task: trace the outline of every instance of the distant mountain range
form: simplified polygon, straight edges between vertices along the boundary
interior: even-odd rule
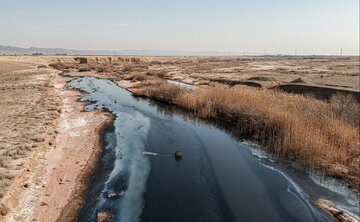
[[[36,47],[24,48],[12,46],[4,46],[0,45],[0,55],[30,55],[34,54],[53,55],[114,55],[134,55],[157,56],[210,56],[233,55],[241,55],[233,52],[207,51],[192,51],[170,50],[116,50],[112,51],[106,50],[78,50],[58,48],[40,48]]]

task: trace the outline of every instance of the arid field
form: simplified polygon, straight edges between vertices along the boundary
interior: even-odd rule
[[[33,1],[0,1],[0,222],[265,222],[360,222],[360,101],[359,0],[287,1],[247,0],[225,1],[169,1],[159,0],[145,1],[117,0],[101,1]]]
[[[0,60],[0,144],[0,170],[0,198],[2,198],[7,191],[12,181],[24,167],[28,167],[34,155],[53,143],[56,133],[57,124],[60,114],[60,109],[61,101],[54,91],[52,80],[55,76],[49,69],[39,68],[37,64],[12,62]]]
[[[91,76],[110,79],[138,96],[151,98],[155,100],[174,105],[202,119],[220,121],[238,127],[236,137],[248,139],[261,145],[275,154],[297,162],[305,166],[323,171],[328,175],[342,180],[355,190],[360,191],[359,109],[359,57],[131,57],[95,56],[1,56],[0,62],[0,214],[4,216],[8,214],[10,209],[3,200],[15,186],[14,181],[24,173],[32,171],[38,162],[39,153],[60,152],[63,156],[58,158],[55,165],[49,164],[48,169],[54,169],[55,178],[50,187],[61,195],[62,188],[55,187],[69,177],[66,181],[73,186],[83,187],[85,179],[78,179],[77,174],[91,170],[85,167],[88,162],[94,162],[99,152],[92,151],[84,155],[83,163],[79,164],[75,159],[67,158],[70,146],[85,142],[85,138],[90,136],[94,139],[86,143],[99,148],[99,138],[93,135],[102,130],[112,118],[108,115],[81,112],[82,104],[75,101],[80,97],[80,93],[63,89],[65,82],[80,76]],[[54,215],[62,215],[67,218],[72,218],[75,213],[68,210],[76,207],[66,204],[69,198],[82,196],[82,192],[74,193],[72,188],[61,203],[65,210],[57,209],[54,202]],[[62,161],[78,166],[74,172],[75,176],[66,175],[67,169],[63,169]],[[47,218],[42,207],[50,204],[39,199],[37,213]],[[167,81],[172,80],[191,85],[193,89],[183,88]],[[73,128],[69,127],[68,118],[79,118]],[[89,133],[80,122],[85,121],[92,126]],[[39,156],[47,163],[54,161],[49,157]],[[32,185],[25,182],[19,185],[25,189]],[[80,154],[86,148],[85,145],[76,152]],[[48,193],[41,194],[51,202]],[[73,136],[79,133],[85,137]],[[61,143],[60,151],[55,149]]]
[[[66,221],[72,220],[82,203],[82,193],[86,187],[86,179],[92,171],[98,156],[101,152],[100,139],[101,131],[112,119],[110,114],[102,112],[95,112],[89,113],[81,112],[84,104],[77,102],[81,93],[63,89],[68,78],[59,76],[57,71],[46,66],[48,58],[39,60],[31,58],[15,58],[0,57],[0,171],[0,221],[29,221],[33,220],[44,221],[50,221],[60,217]]]
[[[300,84],[317,86],[332,87],[339,89],[359,90],[358,78],[359,70],[359,64],[358,57],[337,57],[333,56],[323,57],[318,56],[310,57],[271,57],[266,57],[136,57],[131,60],[132,65],[123,66],[125,61],[110,57],[100,57],[97,60],[89,57],[82,62],[89,61],[85,64],[81,64],[80,56],[75,64],[68,60],[62,60],[61,64],[66,68],[80,68],[81,71],[94,70],[101,72],[122,74],[130,71],[139,73],[143,72],[149,75],[156,72],[161,73],[164,77],[184,82],[195,85],[206,85],[213,82],[224,83],[231,85],[255,83],[254,86],[261,86],[269,88],[282,84]],[[57,61],[54,57],[53,61]]]

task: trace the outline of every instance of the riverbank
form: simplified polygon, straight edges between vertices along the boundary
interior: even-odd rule
[[[61,110],[60,124],[57,132],[56,141],[40,140],[45,148],[32,158],[30,167],[24,169],[22,174],[14,179],[16,187],[5,198],[7,206],[2,205],[1,213],[6,215],[7,221],[22,220],[28,220],[38,218],[47,221],[61,220],[74,218],[82,203],[82,193],[85,189],[86,180],[95,165],[101,151],[101,147],[99,143],[102,130],[112,121],[112,117],[108,114],[99,111],[89,112],[81,112],[84,104],[77,101],[82,94],[78,92],[62,89],[66,81],[78,76],[95,76],[103,78],[109,78],[136,95],[174,104],[202,118],[215,119],[222,121],[235,122],[240,126],[246,126],[242,129],[245,136],[268,147],[278,147],[275,153],[286,156],[290,159],[322,170],[329,175],[347,182],[355,189],[359,190],[358,168],[359,154],[355,141],[358,135],[353,129],[345,130],[347,126],[335,118],[332,125],[322,121],[326,119],[328,103],[309,98],[294,96],[269,90],[244,87],[230,87],[222,85],[202,86],[192,92],[166,82],[163,78],[167,75],[159,71],[143,71],[145,66],[140,59],[117,59],[117,66],[110,65],[112,60],[105,57],[98,61],[87,58],[95,69],[87,69],[87,63],[81,64],[74,64],[73,58],[67,56],[68,63],[66,69],[57,67],[64,72],[62,76],[57,76],[53,73],[53,79],[48,84],[54,86],[51,95],[59,95],[63,102]],[[271,143],[270,139],[275,139],[287,132],[291,135],[286,147]],[[326,140],[320,140],[323,132],[313,130],[313,123],[326,124]],[[44,59],[45,67],[37,69],[54,70],[46,68],[46,64],[58,61],[56,57],[50,59],[39,57],[28,57],[27,59]],[[304,151],[303,146],[315,141],[321,145],[319,150],[311,148]],[[299,117],[321,117],[306,119],[299,129],[295,123],[303,123]],[[298,128],[303,134],[297,137],[291,136]],[[321,114],[318,110],[326,110],[326,115]],[[350,132],[345,137],[343,132]],[[326,146],[329,141],[332,146]],[[116,69],[121,66],[121,70]]]
[[[17,188],[23,186],[24,190],[28,185],[24,181],[27,174],[38,162],[41,154],[48,151],[53,145],[55,140],[57,126],[59,122],[61,110],[61,100],[53,86],[53,82],[57,72],[51,69],[40,67],[38,63],[26,62],[14,62],[0,57],[0,162],[0,221],[2,216],[8,213],[9,209],[6,205],[11,202],[18,193]]]
[[[319,169],[327,175],[345,181],[354,191],[359,192],[359,169],[358,130],[356,120],[347,115],[343,116],[336,116],[337,108],[331,107],[347,100],[351,101],[346,108],[351,109],[352,103],[357,103],[356,99],[341,96],[333,98],[332,105],[311,98],[305,98],[301,96],[290,95],[279,92],[266,91],[244,87],[239,88],[217,87],[203,88],[191,90],[162,80],[146,80],[136,81],[123,80],[117,81],[118,85],[127,89],[137,96],[149,98],[174,105],[204,119],[217,121],[228,122],[231,127],[237,126],[235,137],[247,138],[268,148],[278,156],[283,157],[302,164],[307,168]],[[357,216],[352,216],[340,209],[330,201],[321,199],[314,202],[316,206],[331,216],[334,220],[344,222],[357,222]],[[314,115],[319,110],[330,112]],[[312,111],[305,112],[305,108]],[[352,116],[356,118],[356,114]]]
[[[322,170],[328,175],[344,181],[355,190],[360,191],[359,169],[360,155],[358,147],[359,137],[359,121],[358,117],[359,107],[358,99],[359,93],[349,88],[346,94],[341,94],[347,87],[333,87],[333,94],[320,95],[316,92],[311,92],[306,96],[302,96],[283,92],[273,87],[283,84],[291,84],[297,88],[298,84],[315,85],[304,81],[305,77],[309,78],[307,65],[311,66],[313,80],[318,81],[317,87],[327,87],[330,77],[323,74],[332,75],[333,70],[341,71],[342,76],[337,79],[344,85],[348,84],[349,78],[353,79],[356,74],[356,68],[359,64],[352,57],[344,58],[325,57],[314,60],[300,57],[295,60],[290,58],[239,58],[234,57],[220,58],[215,57],[207,58],[147,58],[125,63],[117,61],[106,63],[102,61],[97,62],[89,57],[84,57],[82,62],[60,62],[49,65],[63,71],[66,76],[94,76],[112,79],[136,95],[174,104],[196,114],[201,118],[216,119],[222,121],[231,122],[240,127],[241,137],[246,137],[270,149],[276,154],[301,163],[305,166]],[[175,80],[196,85],[198,89],[190,91],[166,82],[165,80]],[[243,73],[244,69],[250,71],[252,83],[265,83],[261,88],[244,86],[243,81],[247,74]],[[345,70],[340,69],[340,63],[352,68]],[[238,82],[234,84],[227,82],[231,76]],[[299,77],[296,81],[288,81],[291,75]],[[268,64],[268,66],[262,66],[260,74],[256,68],[262,64]],[[219,84],[215,77],[224,79],[223,84]],[[317,65],[324,68],[325,72],[319,72]],[[287,62],[293,64],[293,68],[287,67]],[[322,83],[326,76],[326,84]],[[266,76],[261,73],[266,72]],[[319,78],[314,77],[319,74]]]
[[[249,152],[250,148],[244,143],[235,142],[232,137],[218,129],[212,127],[203,121],[192,119],[189,112],[182,111],[173,106],[142,99],[135,98],[128,92],[118,87],[112,82],[105,79],[89,77],[74,79],[69,86],[86,92],[83,101],[89,101],[93,103],[85,107],[88,112],[96,108],[103,107],[116,114],[117,118],[114,124],[115,130],[107,133],[105,137],[105,152],[101,159],[101,172],[93,181],[87,196],[87,201],[82,211],[80,218],[85,221],[95,218],[98,212],[106,212],[117,220],[127,215],[137,215],[142,206],[137,198],[130,198],[134,193],[134,183],[131,178],[140,171],[145,175],[137,179],[136,194],[140,194],[144,191],[143,180],[146,176],[149,169],[148,164],[140,163],[143,158],[151,160],[150,175],[147,181],[143,214],[140,221],[150,221],[155,218],[172,218],[172,221],[190,221],[194,212],[199,221],[225,221],[221,218],[222,212],[226,211],[223,216],[231,217],[232,213],[237,216],[235,221],[240,221],[246,218],[257,218],[259,222],[266,214],[270,218],[280,221],[284,219],[283,212],[294,208],[289,205],[297,206],[297,212],[303,212],[296,216],[310,222],[312,216],[304,212],[312,209],[308,201],[316,201],[319,197],[332,199],[342,209],[358,214],[357,208],[351,205],[354,199],[349,197],[346,192],[335,193],[340,190],[335,186],[329,190],[322,188],[299,170],[294,178],[301,178],[299,182],[304,187],[303,191],[284,174],[275,168],[267,167],[267,164]],[[217,211],[215,216],[204,212],[204,208],[199,209],[194,199],[200,202],[204,202],[212,208],[211,212]],[[170,155],[180,148],[185,154],[183,159],[179,163]],[[298,192],[300,200],[304,198],[302,203],[296,204],[292,201],[299,199],[290,197]],[[263,213],[259,216],[244,213],[255,209]],[[278,201],[285,204],[281,210],[276,215]],[[143,149],[144,143],[151,156],[144,155]],[[299,210],[300,206],[307,202],[307,210]],[[223,196],[230,208],[220,200]],[[343,211],[338,210],[336,214],[347,215]],[[119,81],[126,84],[129,88],[132,83]],[[133,169],[137,167],[141,167],[141,171]],[[262,197],[254,200],[254,196]],[[219,198],[214,204],[214,199]],[[272,198],[277,199],[268,202]],[[232,221],[229,217],[226,221]],[[218,182],[213,181],[214,177]]]
[[[61,101],[59,104],[59,118],[58,122],[52,122],[56,136],[50,141],[46,140],[41,148],[35,150],[33,154],[25,164],[23,169],[11,182],[11,186],[8,191],[4,195],[1,201],[1,221],[70,221],[74,219],[83,202],[83,193],[87,187],[87,179],[93,171],[99,157],[102,151],[101,139],[102,131],[112,123],[113,118],[111,114],[99,111],[91,112],[82,112],[84,104],[78,101],[81,94],[80,92],[64,89],[64,84],[71,78],[65,78],[58,75],[52,70],[52,78],[49,84],[53,86],[52,95],[58,95]],[[20,62],[14,66],[22,66]]]
[[[359,171],[360,152],[358,148],[359,138],[359,132],[357,115],[359,108],[356,99],[340,95],[328,103],[311,98],[274,91],[259,89],[244,86],[228,88],[223,86],[205,87],[192,90],[188,90],[164,81],[145,80],[133,87],[132,91],[137,95],[173,104],[179,107],[189,111],[202,118],[228,122],[238,126],[239,136],[250,139],[270,149],[277,155],[286,157],[291,160],[299,162],[306,166],[322,170],[328,175],[347,182],[351,188],[359,191],[360,186]],[[345,103],[347,111],[343,110]]]

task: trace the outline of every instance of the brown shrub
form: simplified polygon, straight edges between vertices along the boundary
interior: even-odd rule
[[[152,85],[147,88],[145,88],[145,90],[151,98],[154,98],[158,100],[167,102],[171,103],[175,103],[180,94],[184,91],[183,89],[173,84],[168,84],[168,83],[164,81],[158,82],[153,82]]]
[[[77,70],[80,72],[88,72],[92,70],[91,68],[87,67],[82,67]]]
[[[75,69],[79,66],[76,64],[70,64],[62,63],[58,62],[60,63],[55,63],[49,64],[49,66],[55,69],[63,71],[64,70],[71,69]]]
[[[97,72],[101,72],[99,73],[106,72],[110,72],[111,70],[111,68],[107,66],[96,66],[95,68]]]
[[[10,209],[3,204],[0,204],[0,215],[2,216],[6,216],[10,211]]]
[[[146,75],[141,73],[137,73],[129,75],[124,78],[125,80],[138,81],[142,82],[147,80],[150,78]]]
[[[76,57],[73,59],[81,64],[87,64],[88,62],[87,58],[83,57]]]
[[[160,65],[163,63],[161,61],[155,60],[153,61],[152,61],[148,64],[151,65]]]
[[[122,71],[127,72],[132,71],[134,69],[135,65],[133,64],[125,64],[124,66],[123,64]]]
[[[360,124],[360,116],[359,118],[360,110],[360,105],[354,96],[341,93],[338,92],[330,98],[330,107],[336,116],[338,118],[346,122],[355,126],[359,126]]]
[[[147,75],[154,76],[161,78],[165,77],[165,76],[168,72],[165,70],[150,70],[146,72]]]
[[[139,63],[141,64],[137,63],[130,63],[123,65],[123,66],[121,70],[124,72],[137,71],[139,71],[147,68],[147,66],[144,66],[146,65]]]
[[[62,70],[63,66],[62,64],[58,63],[52,63],[48,65],[53,68],[53,69]]]

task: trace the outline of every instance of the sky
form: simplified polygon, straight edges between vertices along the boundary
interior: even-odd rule
[[[342,47],[343,54],[359,55],[359,0],[181,0],[47,0],[0,0],[0,45],[7,45],[23,47],[38,47],[105,50],[121,50],[125,49],[140,50],[171,50],[239,52],[265,54],[294,54],[296,49],[298,54],[323,54],[338,55]]]

